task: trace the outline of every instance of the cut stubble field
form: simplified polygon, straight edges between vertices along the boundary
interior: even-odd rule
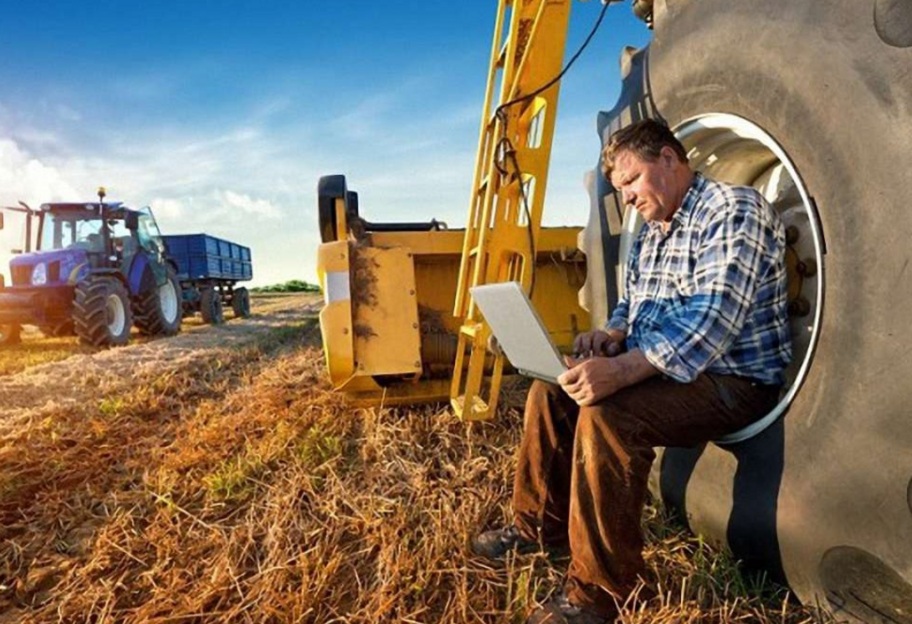
[[[18,351],[0,357],[0,622],[350,622],[521,622],[529,607],[557,589],[568,561],[537,555],[516,557],[497,567],[470,555],[465,545],[475,531],[507,522],[515,446],[521,434],[522,383],[510,387],[497,421],[466,426],[440,405],[401,409],[357,408],[330,390],[325,378],[317,315],[321,300],[313,295],[255,297],[254,317],[213,328],[189,322],[179,336],[95,354],[61,338],[44,345],[38,336],[28,336]],[[658,596],[625,605],[624,622],[824,622],[820,614],[789,601],[786,591],[746,575],[722,552],[693,537],[653,505],[645,518],[649,583]]]

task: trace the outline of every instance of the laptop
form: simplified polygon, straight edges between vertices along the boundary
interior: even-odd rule
[[[512,365],[523,375],[556,384],[558,376],[567,370],[564,360],[552,341],[549,334],[528,297],[518,282],[507,282],[473,287],[469,289],[475,302]]]

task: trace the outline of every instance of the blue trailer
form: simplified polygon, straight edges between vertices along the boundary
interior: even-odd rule
[[[217,325],[223,321],[223,307],[230,306],[236,317],[248,317],[250,313],[250,301],[248,289],[236,287],[236,283],[252,279],[252,260],[250,248],[205,234],[186,235],[168,235],[162,237],[167,249],[168,256],[174,264],[182,287],[184,314],[189,315],[200,312],[205,322]]]

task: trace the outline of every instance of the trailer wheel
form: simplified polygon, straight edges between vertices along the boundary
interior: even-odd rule
[[[17,324],[8,324],[6,325],[0,325],[0,347],[12,346],[21,343],[21,326]]]
[[[149,335],[171,336],[179,332],[182,318],[182,292],[179,280],[171,266],[166,266],[167,280],[162,286],[153,285],[134,299],[135,324],[142,333]]]
[[[98,347],[124,346],[129,340],[133,320],[128,293],[124,285],[115,278],[105,276],[89,277],[77,286],[73,308],[74,328],[82,343]]]
[[[678,132],[692,160],[715,177],[782,191],[775,201],[791,231],[790,290],[805,290],[791,310],[797,357],[780,407],[785,416],[763,434],[730,447],[709,446],[699,452],[668,449],[656,480],[668,502],[682,507],[693,529],[730,545],[739,559],[780,569],[803,602],[820,603],[866,621],[908,621],[900,611],[912,603],[912,526],[910,508],[912,427],[908,426],[908,379],[912,371],[912,328],[903,316],[912,306],[908,267],[912,170],[908,165],[912,127],[912,48],[901,48],[882,38],[872,18],[873,3],[852,1],[797,3],[791,0],[656,1],[656,35],[646,55],[646,99],[630,110],[653,110]]]
[[[200,301],[200,309],[202,317],[205,323],[216,325],[222,324],[224,320],[222,298],[217,288],[212,287],[202,290]]]
[[[244,287],[233,290],[232,307],[236,318],[248,318],[251,316],[250,305],[250,298],[249,291]]]

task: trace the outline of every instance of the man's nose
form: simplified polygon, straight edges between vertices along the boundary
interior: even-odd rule
[[[622,200],[625,205],[630,205],[635,204],[636,196],[634,192],[628,189],[622,190]]]

